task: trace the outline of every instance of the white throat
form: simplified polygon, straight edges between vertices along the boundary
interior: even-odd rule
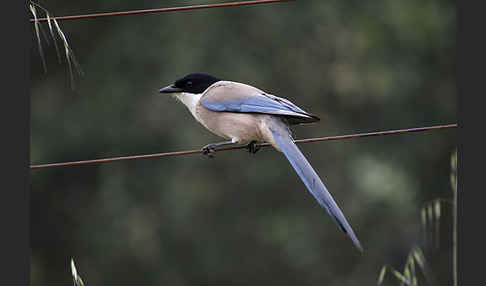
[[[189,109],[193,116],[197,119],[196,112],[196,107],[202,95],[203,94],[199,94],[187,93],[183,92],[181,93],[177,93],[173,95],[184,104]]]

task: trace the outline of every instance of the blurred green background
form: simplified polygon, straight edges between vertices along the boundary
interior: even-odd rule
[[[451,285],[451,217],[449,207],[443,210],[440,248],[427,247],[423,238],[420,210],[425,203],[438,197],[451,198],[450,157],[456,147],[456,130],[438,131],[306,144],[299,146],[323,180],[353,227],[365,250],[361,255],[308,192],[283,155],[267,147],[253,156],[241,150],[217,153],[215,160],[196,155],[37,170],[31,171],[31,285],[72,285],[68,260],[74,258],[79,272],[87,286],[114,285],[375,285],[381,266],[387,264],[401,269],[410,248],[415,245],[422,247],[439,285]],[[71,89],[66,61],[58,63],[52,40],[43,41],[48,71],[43,73],[38,47],[34,44],[31,53],[31,164],[194,149],[219,140],[195,121],[183,105],[171,98],[158,93],[158,89],[189,72],[203,71],[225,79],[249,83],[270,93],[289,99],[304,109],[321,117],[320,123],[293,128],[296,139],[452,123],[457,119],[455,67],[456,43],[456,20],[455,1],[424,0],[332,1],[315,0],[263,5],[68,21],[60,23],[85,74],[76,78],[75,90]],[[218,1],[77,1],[45,0],[38,2],[56,16],[213,3]],[[393,278],[386,278],[384,284],[397,285]]]

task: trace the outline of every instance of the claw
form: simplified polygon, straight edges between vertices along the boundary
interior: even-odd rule
[[[202,149],[203,153],[202,154],[209,157],[210,158],[214,158],[214,154],[216,151],[214,147],[213,148],[212,144],[209,144],[205,146]]]
[[[248,143],[247,148],[249,152],[249,153],[254,154],[260,150],[261,148],[261,146],[256,142],[258,141],[250,141],[252,142]]]

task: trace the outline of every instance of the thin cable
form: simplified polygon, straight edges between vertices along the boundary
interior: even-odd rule
[[[92,18],[113,16],[130,15],[138,14],[157,13],[178,11],[191,10],[211,8],[224,7],[228,7],[250,5],[263,4],[283,2],[296,1],[294,0],[256,0],[254,1],[245,1],[222,3],[197,5],[177,7],[164,8],[137,10],[114,12],[99,13],[80,15],[65,16],[55,17],[50,18],[50,20],[56,19],[57,21],[66,20],[70,20]],[[47,18],[38,18],[37,21],[47,21]],[[35,23],[35,19],[31,18],[30,21]]]
[[[127,156],[117,157],[98,159],[79,161],[65,162],[34,165],[29,166],[32,169],[46,168],[57,167],[92,164],[105,163],[125,160],[129,160],[164,157],[173,156],[178,156],[203,153],[203,151],[199,149],[200,150],[193,150],[172,152]],[[390,135],[404,133],[418,132],[427,131],[450,128],[456,128],[458,124],[450,124],[446,125],[441,125],[426,127],[392,130],[346,135],[324,137],[295,140],[295,144],[323,141],[340,140],[373,136]],[[247,148],[245,146],[234,146],[230,147],[219,148],[215,150],[216,152]],[[270,146],[270,143],[262,143],[257,146],[265,147]]]

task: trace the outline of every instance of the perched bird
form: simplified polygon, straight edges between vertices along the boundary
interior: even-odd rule
[[[204,153],[210,155],[219,146],[230,144],[246,144],[249,151],[255,153],[258,149],[257,142],[267,141],[276,149],[284,154],[307,188],[321,206],[325,208],[328,213],[345,233],[349,235],[355,246],[361,251],[363,250],[360,243],[348,222],[321,180],[312,167],[293,141],[289,126],[297,124],[309,123],[319,121],[318,117],[303,110],[286,99],[275,96],[247,84],[223,80],[204,73],[191,73],[177,80],[173,84],[160,89],[160,93],[172,94],[187,107],[197,121],[213,133],[228,140],[223,142],[209,144],[203,147]]]

